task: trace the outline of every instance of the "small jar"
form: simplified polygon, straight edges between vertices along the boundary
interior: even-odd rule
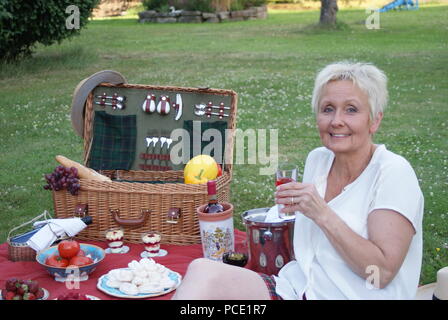
[[[233,251],[228,251],[223,254],[223,261],[224,263],[236,266],[243,267],[247,264],[248,260],[248,257],[246,253]]]
[[[105,233],[105,236],[108,243],[108,245],[112,253],[117,253],[121,252],[124,243],[123,241],[124,233],[124,229],[120,227],[109,228]]]
[[[145,247],[145,249],[148,253],[153,254],[158,254],[160,249],[161,236],[159,232],[150,231],[148,232],[142,233],[141,238],[142,241]]]

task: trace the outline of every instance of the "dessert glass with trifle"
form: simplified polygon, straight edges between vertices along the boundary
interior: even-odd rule
[[[119,253],[122,251],[124,242],[123,243],[124,232],[123,228],[119,227],[114,227],[109,229],[105,232],[105,236],[109,246],[111,253]]]
[[[160,245],[161,237],[160,233],[153,231],[148,231],[150,232],[146,232],[141,235],[141,239],[144,245],[146,252],[150,254],[151,255],[158,255],[160,250]]]

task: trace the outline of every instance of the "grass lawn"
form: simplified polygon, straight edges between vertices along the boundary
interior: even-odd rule
[[[367,15],[364,10],[341,10],[338,14],[340,28],[334,32],[310,27],[318,21],[319,11],[295,12],[271,12],[266,20],[216,24],[138,24],[136,19],[95,20],[89,23],[80,36],[49,47],[38,46],[34,56],[16,65],[2,65],[0,75],[0,127],[1,137],[0,176],[0,242],[4,242],[10,229],[53,206],[50,192],[43,189],[43,174],[51,172],[57,164],[53,156],[60,154],[82,162],[83,143],[71,127],[70,108],[73,90],[81,80],[102,69],[117,70],[127,77],[129,83],[182,86],[205,86],[235,90],[239,95],[237,127],[243,129],[279,129],[279,158],[297,162],[302,170],[307,153],[320,144],[310,107],[313,80],[317,71],[328,63],[344,59],[350,59],[373,62],[389,75],[390,105],[375,140],[408,159],[418,175],[425,198],[424,237],[424,255],[421,284],[433,282],[437,270],[448,264],[448,111],[446,104],[448,89],[448,6],[428,6],[415,11],[388,12],[381,15],[381,30],[368,30],[364,24]],[[259,175],[260,165],[235,165],[231,197],[236,209],[235,220],[237,228],[244,228],[238,215],[248,209],[273,205],[273,177]]]

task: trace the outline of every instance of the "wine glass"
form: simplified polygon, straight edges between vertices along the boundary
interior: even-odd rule
[[[278,168],[276,172],[276,178],[275,183],[276,187],[283,184],[295,181],[297,181],[298,171],[298,170],[297,166],[289,164],[283,164],[278,166]],[[281,209],[285,207],[284,206],[283,204],[278,204],[277,207],[280,219],[291,219],[295,218],[295,212],[289,213],[285,213],[281,212]]]

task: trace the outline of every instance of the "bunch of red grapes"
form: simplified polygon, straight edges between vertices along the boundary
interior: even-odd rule
[[[67,168],[63,166],[59,166],[50,174],[46,174],[45,178],[48,184],[44,186],[44,189],[58,191],[63,189],[67,189],[72,195],[77,195],[80,188],[79,178],[78,175],[78,171],[76,167]]]

